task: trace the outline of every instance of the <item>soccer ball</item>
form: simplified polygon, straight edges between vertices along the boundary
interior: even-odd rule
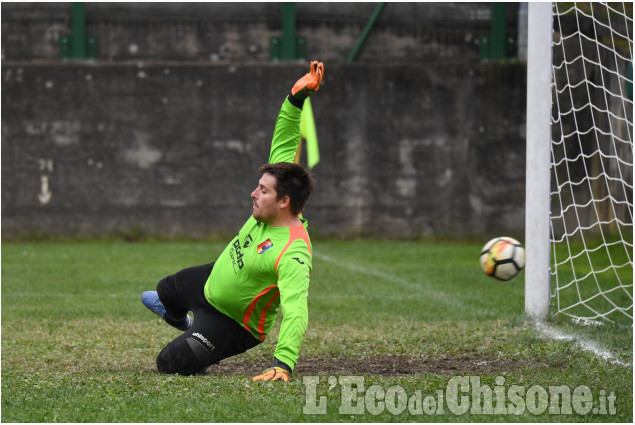
[[[509,237],[497,237],[486,243],[481,250],[480,259],[481,268],[488,275],[502,281],[507,281],[515,277],[525,266],[525,251],[521,243],[514,239]]]

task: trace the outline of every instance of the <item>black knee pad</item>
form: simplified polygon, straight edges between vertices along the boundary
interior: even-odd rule
[[[166,295],[170,295],[165,292],[169,292],[168,281],[170,279],[174,277],[172,276],[167,276],[163,278],[157,283],[157,294],[158,292],[160,298],[162,297],[166,297]]]
[[[213,363],[213,350],[205,346],[198,340],[192,337],[185,337],[187,338],[169,344],[160,352],[157,358],[157,367],[159,372],[169,374],[193,375],[201,371]]]

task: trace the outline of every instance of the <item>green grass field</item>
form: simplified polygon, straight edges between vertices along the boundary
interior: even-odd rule
[[[483,275],[477,263],[481,244],[368,241],[316,241],[309,302],[311,320],[292,382],[253,383],[250,378],[269,365],[275,346],[277,326],[266,342],[247,353],[210,367],[205,374],[189,377],[159,375],[154,357],[178,332],[147,311],[139,301],[142,291],[154,288],[159,279],[182,268],[213,261],[224,247],[224,243],[196,242],[154,242],[2,243],[2,422],[261,422],[620,422],[633,423],[633,326],[580,326],[563,317],[550,320],[550,331],[575,337],[554,339],[524,319],[524,274],[509,282],[499,282]],[[544,396],[556,385],[570,391],[575,399],[573,413]],[[580,345],[603,348],[619,361],[609,361]],[[487,387],[493,390],[495,412],[488,414]],[[471,387],[455,386],[471,375]],[[346,382],[362,380],[363,386],[354,387]],[[585,400],[584,388],[589,387],[591,402]],[[462,405],[455,404],[457,387]]]

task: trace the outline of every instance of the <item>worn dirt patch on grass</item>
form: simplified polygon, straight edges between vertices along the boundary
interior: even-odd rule
[[[416,357],[393,355],[369,358],[338,358],[302,357],[294,370],[294,374],[314,374],[355,375],[368,374],[386,376],[409,375],[429,373],[440,374],[468,374],[506,372],[512,371],[527,367],[538,366],[542,364],[510,359],[487,359],[476,356],[448,356],[440,358]],[[209,367],[205,373],[212,374],[250,374],[270,366],[271,364],[248,362],[237,357],[223,360],[218,364]]]

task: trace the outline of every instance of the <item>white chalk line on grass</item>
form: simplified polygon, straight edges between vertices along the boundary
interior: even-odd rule
[[[574,342],[579,347],[583,350],[593,353],[600,358],[610,363],[625,367],[631,367],[633,362],[626,362],[620,359],[619,356],[602,347],[596,342],[585,338],[579,335],[574,335],[565,333],[562,331],[548,325],[543,322],[536,322],[536,327],[540,334],[555,340],[561,340]]]
[[[324,261],[346,269],[350,271],[363,274],[386,281],[400,285],[416,292],[417,295],[424,295],[429,298],[433,298],[435,302],[440,302],[455,308],[461,308],[465,307],[463,302],[445,292],[433,289],[429,287],[423,282],[416,282],[401,278],[395,275],[391,274],[369,267],[356,264],[350,261],[342,261],[329,256],[315,252],[314,257]]]
[[[342,261],[323,254],[314,253],[314,257],[324,261],[349,270],[400,285],[412,290],[425,291],[425,295],[429,297],[433,295],[434,300],[451,306],[460,307],[464,306],[463,302],[443,292],[426,287],[424,283],[410,281],[388,273],[372,268],[356,264],[349,261]],[[632,366],[632,362],[625,362],[616,355],[612,353],[595,342],[584,338],[578,335],[573,335],[567,334],[542,322],[536,322],[536,327],[541,334],[551,339],[558,340],[572,341],[579,347],[585,351],[592,352],[600,358],[605,360],[611,363],[626,367]]]

